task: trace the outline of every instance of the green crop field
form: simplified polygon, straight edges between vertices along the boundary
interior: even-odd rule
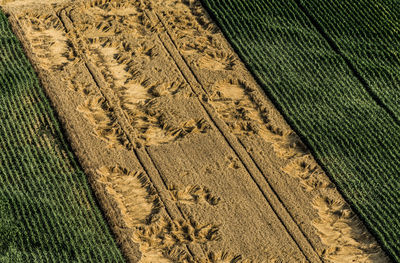
[[[38,82],[37,78],[18,41],[12,32],[6,17],[0,12],[0,170],[0,262],[125,262],[95,201],[86,177],[76,162],[64,139],[53,111]]]
[[[307,144],[317,160],[336,184],[346,199],[360,216],[387,252],[395,261],[400,262],[400,149],[399,64],[398,53],[399,31],[398,22],[399,6],[391,1],[321,1],[317,0],[309,1],[291,0],[285,1],[249,0],[202,0],[209,13],[217,21],[225,35],[262,87],[290,124]]]
[[[400,5],[394,1],[373,1],[369,0],[359,1],[326,1],[317,0],[313,1],[301,1],[302,6],[307,14],[315,20],[322,31],[329,38],[344,57],[349,60],[352,65],[366,87],[371,93],[379,104],[386,110],[400,123],[400,95],[399,91],[400,83],[400,54],[398,49],[400,42],[400,21],[398,16],[400,11]]]

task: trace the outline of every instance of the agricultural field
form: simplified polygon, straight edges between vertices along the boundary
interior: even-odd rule
[[[116,243],[106,222],[97,206],[85,175],[75,159],[63,136],[53,110],[48,101],[29,62],[25,56],[19,42],[14,35],[4,14],[0,12],[0,112],[1,116],[0,141],[0,262],[14,263],[29,262],[124,262],[124,258]]]
[[[390,262],[398,259],[398,186],[398,126],[393,114],[376,102],[368,81],[361,82],[362,74],[354,75],[359,69],[341,48],[341,37],[327,36],[323,28],[330,26],[329,20],[317,27],[318,15],[326,19],[322,9],[312,18],[313,5],[296,0],[281,2],[233,0],[229,1],[205,0],[34,0],[0,0],[1,14],[0,79],[1,139],[0,202],[0,262],[45,262],[230,262]]]
[[[310,149],[315,157],[332,179],[346,199],[357,212],[394,260],[400,261],[400,190],[399,178],[400,174],[400,142],[398,106],[397,53],[393,51],[399,37],[395,33],[398,27],[392,18],[396,16],[396,7],[388,1],[346,1],[346,3],[323,3],[323,1],[303,1],[295,0],[278,3],[268,3],[264,1],[247,2],[243,0],[226,1],[204,0],[205,4],[220,25],[225,34],[267,94]]]

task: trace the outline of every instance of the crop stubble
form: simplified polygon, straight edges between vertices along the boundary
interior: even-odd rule
[[[0,262],[64,262],[69,261],[82,262],[124,262],[124,258],[115,241],[97,205],[87,179],[64,138],[54,112],[39,83],[37,76],[24,53],[20,43],[12,31],[5,14],[0,10],[0,150]]]
[[[225,262],[229,261],[280,262],[342,262],[347,259],[362,262],[385,262],[386,258],[379,247],[347,205],[305,147],[268,100],[197,1],[152,1],[144,2],[98,0],[94,1],[55,1],[51,3],[31,3],[17,2],[4,5],[10,19],[41,79],[66,129],[72,145],[87,174],[126,256],[133,262]]]

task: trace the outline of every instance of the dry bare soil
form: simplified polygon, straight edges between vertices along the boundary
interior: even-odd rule
[[[340,195],[306,148],[267,98],[199,3],[193,0],[150,0],[146,2],[121,0],[55,1],[6,1],[2,4],[64,126],[73,148],[81,162],[111,226],[128,260],[132,262],[388,262],[378,245]]]

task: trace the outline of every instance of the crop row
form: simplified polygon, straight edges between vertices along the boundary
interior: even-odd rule
[[[377,1],[368,0],[358,1],[324,1],[320,0],[308,1],[300,0],[301,4],[308,15],[317,21],[319,27],[332,41],[339,51],[351,64],[356,72],[362,79],[366,87],[380,104],[392,114],[398,123],[400,123],[400,94],[399,90],[400,84],[400,78],[399,74],[400,60],[399,51],[400,39],[399,35],[400,29],[399,17],[400,5],[394,1],[381,0]]]
[[[77,163],[63,136],[60,126],[31,66],[25,55],[4,14],[0,10],[0,262],[125,262],[97,205],[86,177]]]
[[[351,29],[345,30],[349,23],[343,22],[357,15],[341,16],[352,2],[354,12],[362,12],[366,13],[375,8],[373,1],[345,1],[329,2],[331,6],[325,1],[301,1],[233,0],[229,1],[213,0],[202,0],[203,4],[219,25],[224,34],[270,98],[296,132],[308,146],[319,163],[335,183],[346,199],[363,220],[384,248],[393,259],[400,262],[400,169],[400,153],[399,96],[396,79],[397,56],[385,56],[378,52],[383,49],[366,23],[354,22]],[[357,41],[357,34],[351,43],[361,45],[353,52],[350,44],[345,39],[355,32],[368,37],[369,43],[376,45],[376,53],[370,53],[362,46],[363,40]],[[385,26],[386,31],[380,32],[394,52],[397,37],[388,31],[396,29],[393,17]],[[374,25],[376,29],[382,28],[382,19],[376,13],[367,18],[369,22],[376,20]],[[331,39],[326,32],[337,32]],[[318,24],[320,20],[324,20],[324,29]],[[352,54],[350,62],[346,55]],[[319,13],[313,17],[311,11]],[[341,52],[337,45],[344,48]],[[357,70],[363,71],[360,76]],[[389,78],[387,72],[392,72]]]

